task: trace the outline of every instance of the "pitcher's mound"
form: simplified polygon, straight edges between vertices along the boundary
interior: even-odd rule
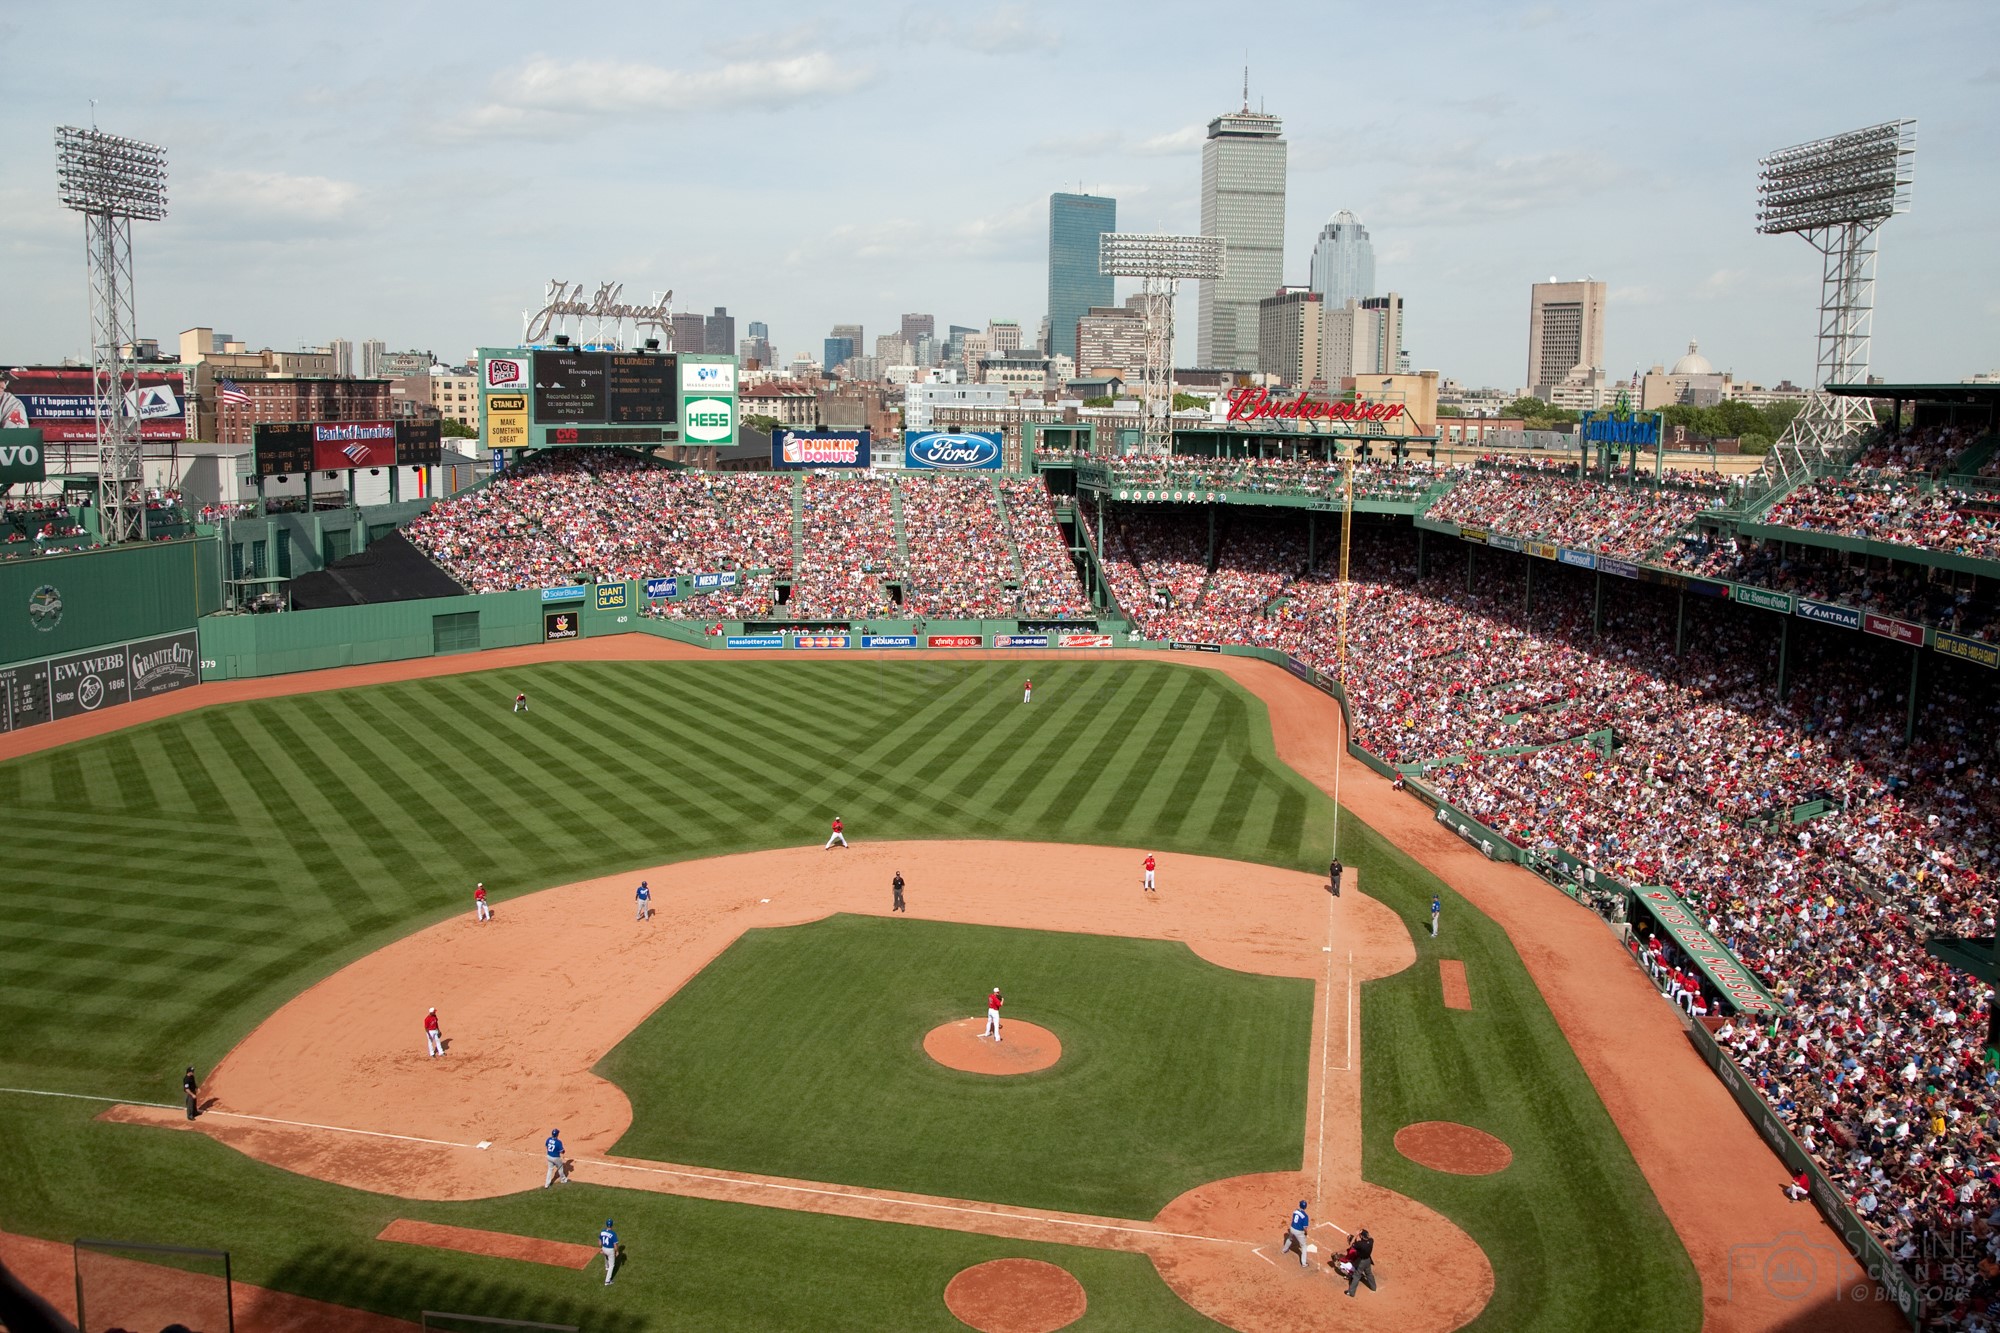
[[[1451,1122],[1422,1122],[1406,1126],[1396,1133],[1394,1143],[1397,1150],[1410,1160],[1434,1170],[1462,1175],[1484,1175],[1498,1173],[1511,1163],[1511,1149],[1500,1139],[1475,1128]]]
[[[960,1271],[948,1284],[943,1297],[949,1310],[960,1321],[982,1333],[1053,1333],[1082,1317],[1088,1304],[1081,1284],[1066,1270],[1045,1262],[1016,1258],[989,1261]]]
[[[1027,1073],[1050,1067],[1060,1059],[1060,1040],[1049,1030],[1030,1023],[1011,1020],[1003,1021],[1001,1041],[984,1038],[985,1017],[975,1017],[944,1024],[925,1034],[922,1047],[931,1058],[949,1068],[990,1075],[1007,1075]]]

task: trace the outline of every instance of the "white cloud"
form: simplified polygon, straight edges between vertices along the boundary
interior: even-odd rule
[[[1610,287],[1608,297],[1611,302],[1621,307],[1634,306],[1642,307],[1658,304],[1661,299],[1660,294],[1650,287],[1636,284]]]
[[[1437,152],[1424,167],[1405,173],[1385,195],[1384,221],[1407,226],[1487,225],[1496,220],[1571,204],[1582,194],[1615,191],[1629,174],[1629,168],[1615,159],[1591,152],[1565,152],[1491,158],[1472,146],[1462,145]]]
[[[1036,153],[1059,153],[1074,157],[1118,156],[1123,157],[1159,157],[1178,156],[1197,151],[1205,136],[1205,129],[1199,124],[1142,137],[1121,129],[1105,129],[1078,133],[1072,132],[1038,141],[1034,146]]]
[[[172,191],[177,201],[203,211],[221,211],[237,218],[259,217],[277,220],[330,219],[346,214],[361,198],[364,190],[355,182],[327,177],[242,169],[204,171],[190,178],[183,189]]]
[[[787,265],[817,269],[831,262],[907,264],[911,255],[922,254],[927,261],[1038,261],[1045,255],[1047,200],[1034,199],[1014,206],[963,215],[954,211],[939,217],[911,218],[872,218],[866,222],[842,224],[787,253]]]
[[[978,54],[1015,54],[1058,49],[1061,35],[1054,27],[1040,23],[1021,5],[999,5],[977,19],[969,19],[963,10],[908,10],[901,19],[900,32],[905,40],[916,44],[944,43]]]
[[[493,99],[460,115],[444,128],[449,137],[468,138],[551,135],[569,129],[580,117],[641,112],[678,112],[744,106],[765,107],[852,92],[874,79],[871,66],[841,59],[825,51],[811,51],[768,59],[735,61],[712,68],[685,70],[635,62],[537,57],[495,78]]]

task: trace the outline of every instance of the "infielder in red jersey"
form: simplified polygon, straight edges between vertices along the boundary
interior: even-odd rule
[[[999,988],[994,987],[987,998],[987,1026],[981,1037],[990,1036],[997,1042],[1001,1040],[1000,1023],[1000,1012],[1005,1000]]]
[[[1154,855],[1150,853],[1145,857],[1143,864],[1143,886],[1146,891],[1155,891],[1155,881],[1156,859]]]
[[[484,922],[491,919],[492,914],[483,882],[475,886],[474,896],[476,921]]]
[[[444,1054],[444,1046],[437,1011],[433,1006],[428,1012],[424,1020],[428,1052],[429,1056],[436,1057]]]
[[[843,830],[843,822],[838,816],[831,821],[831,832],[824,849],[831,849],[837,844],[845,849],[848,845]]]

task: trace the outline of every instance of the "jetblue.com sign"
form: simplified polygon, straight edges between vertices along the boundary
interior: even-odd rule
[[[1001,435],[997,432],[905,431],[905,467],[911,469],[954,470],[999,470],[1002,465]]]

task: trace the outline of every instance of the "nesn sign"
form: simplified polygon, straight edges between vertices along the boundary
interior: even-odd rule
[[[974,432],[912,432],[905,439],[905,467],[921,469],[967,470],[998,470],[1001,465],[1002,453],[1000,436],[996,433]]]

